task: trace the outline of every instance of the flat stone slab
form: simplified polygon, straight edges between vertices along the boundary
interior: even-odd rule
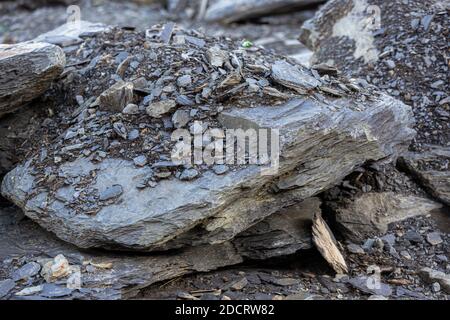
[[[0,117],[17,109],[43,94],[50,86],[51,82],[57,78],[63,71],[65,64],[65,55],[62,49],[54,45],[46,43],[39,42],[37,43],[22,43],[10,45],[6,44],[0,44],[0,69],[2,73],[0,81]]]

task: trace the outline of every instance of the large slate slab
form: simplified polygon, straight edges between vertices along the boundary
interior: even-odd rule
[[[219,176],[208,170],[196,180],[187,182],[174,179],[162,180],[156,187],[142,190],[135,188],[139,179],[149,173],[150,167],[136,167],[132,161],[110,158],[96,164],[84,156],[51,168],[64,178],[87,178],[95,171],[95,179],[90,180],[85,186],[100,193],[115,185],[121,185],[123,192],[113,203],[104,205],[96,215],[83,214],[83,204],[77,208],[74,202],[77,190],[73,186],[63,185],[54,190],[53,184],[38,186],[36,175],[46,168],[37,168],[32,164],[40,162],[36,156],[7,174],[2,184],[2,194],[23,209],[26,215],[62,239],[84,248],[94,247],[121,248],[140,250],[158,250],[193,245],[220,243],[231,239],[239,233],[283,207],[315,195],[331,187],[364,162],[394,156],[405,147],[415,132],[410,129],[412,118],[410,109],[398,101],[384,94],[373,93],[370,101],[360,102],[347,97],[325,102],[309,99],[295,99],[276,107],[243,108],[224,112],[220,118],[223,126],[227,128],[269,128],[278,129],[280,133],[280,166],[275,175],[261,175],[261,166],[249,165]],[[275,189],[268,188],[270,183]]]

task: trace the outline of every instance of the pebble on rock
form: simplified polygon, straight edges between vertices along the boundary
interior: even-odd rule
[[[182,172],[180,176],[180,180],[184,181],[188,181],[193,179],[197,177],[199,174],[199,173],[196,169],[190,168],[192,169],[187,169]]]
[[[188,87],[192,82],[192,77],[189,75],[183,75],[177,79],[177,85],[180,87]]]
[[[107,111],[118,112],[122,112],[127,105],[132,102],[133,98],[133,83],[127,82],[119,81],[101,94],[97,101],[98,104],[101,110]]]
[[[361,246],[352,243],[352,244],[347,245],[347,247],[348,251],[354,254],[363,254],[365,253],[363,248]]]
[[[42,266],[41,274],[47,282],[53,282],[61,278],[68,276],[70,273],[70,269],[68,260],[62,254],[58,254],[54,259],[49,261]]]
[[[442,243],[443,241],[439,232],[433,232],[428,234],[427,233],[426,239],[427,237],[427,242],[434,246]]]
[[[127,114],[134,115],[139,113],[139,107],[135,104],[128,104],[122,111],[122,113]]]
[[[41,269],[41,265],[35,262],[30,262],[25,265],[17,270],[12,274],[12,278],[14,281],[25,280],[34,276],[38,274]]]
[[[141,155],[136,157],[133,159],[134,164],[139,167],[142,167],[146,165],[147,163],[147,159],[145,155]]]
[[[228,166],[224,165],[214,165],[212,168],[215,174],[220,175],[224,174],[229,171],[229,170]]]
[[[123,193],[123,190],[121,185],[114,185],[112,186],[107,188],[103,191],[100,194],[99,199],[102,201],[106,201],[115,198],[119,196]]]

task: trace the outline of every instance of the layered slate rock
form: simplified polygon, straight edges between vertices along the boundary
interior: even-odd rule
[[[220,21],[229,23],[246,19],[258,17],[271,14],[275,12],[286,12],[290,10],[308,6],[309,5],[321,3],[324,0],[230,0],[219,0],[211,5],[206,11],[205,20],[210,21]]]
[[[0,82],[0,117],[5,114],[10,113],[43,94],[50,86],[52,82],[60,75],[64,68],[65,64],[65,57],[64,53],[59,47],[46,43],[19,43],[21,44],[8,45],[6,44],[0,45],[0,69],[2,70]]]
[[[390,224],[402,221],[415,216],[428,214],[435,210],[442,208],[442,204],[420,196],[398,194],[391,192],[382,192],[380,193],[372,192],[363,194],[351,200],[347,199],[337,203],[330,203],[338,226],[343,234],[349,239],[356,242],[360,242],[374,236],[378,236],[386,233]]]
[[[306,22],[301,29],[300,40],[314,52],[311,64],[331,64],[348,76],[361,78],[393,96],[412,106],[416,122],[415,127],[417,135],[410,148],[408,167],[429,194],[448,205],[448,195],[450,191],[448,176],[450,159],[448,152],[450,137],[450,84],[448,80],[449,67],[446,55],[449,24],[449,2],[435,0],[429,1],[412,0],[408,1],[344,0],[333,0],[328,2],[317,12],[314,18]]]
[[[1,209],[0,214],[0,256],[5,260],[26,256],[29,265],[38,265],[61,254],[68,259],[71,266],[79,269],[81,273],[81,290],[67,290],[66,285],[67,277],[58,279],[58,284],[50,284],[67,292],[63,299],[122,299],[131,297],[137,294],[139,290],[152,284],[195,272],[205,272],[240,263],[246,259],[264,259],[281,255],[288,255],[311,247],[311,238],[310,227],[313,214],[319,210],[320,201],[314,198],[282,211],[257,224],[248,231],[239,235],[232,241],[219,244],[187,248],[171,253],[144,254],[110,253],[92,250],[88,251],[79,249],[58,239],[29,220],[23,219],[20,211],[16,209]],[[10,281],[8,286],[11,296],[5,298],[26,299],[43,298],[41,291],[22,297],[15,294],[25,288],[42,284],[42,279],[38,275],[26,283]],[[0,267],[0,273],[14,277],[18,272],[6,263]]]
[[[256,128],[275,128],[280,129],[281,155],[279,172],[274,176],[261,176],[261,167],[253,165],[219,176],[208,171],[196,180],[187,182],[171,179],[162,181],[154,188],[140,190],[136,188],[139,178],[150,173],[151,167],[136,168],[133,162],[121,159],[111,158],[95,164],[87,157],[82,157],[55,167],[60,178],[85,180],[85,188],[101,193],[116,185],[121,185],[122,192],[116,195],[112,202],[102,204],[102,208],[94,215],[84,214],[83,204],[75,204],[78,191],[74,185],[62,185],[54,189],[54,185],[40,186],[36,176],[39,172],[39,160],[35,158],[16,168],[5,177],[2,186],[2,194],[25,210],[28,216],[61,238],[82,247],[118,247],[141,250],[151,250],[163,246],[167,248],[188,244],[216,243],[231,239],[240,232],[284,206],[315,195],[337,183],[357,166],[370,159],[375,160],[395,154],[402,145],[412,137],[410,109],[386,95],[380,95],[376,101],[359,105],[349,99],[340,99],[329,105],[312,100],[294,100],[281,106],[243,109],[228,112],[223,115],[225,122],[236,126],[240,121]],[[185,239],[187,234],[200,234],[204,236]],[[280,191],[273,193],[270,183]],[[90,179],[95,171],[95,179]]]
[[[411,111],[409,107],[368,85],[363,86],[347,79],[310,70],[287,59],[262,50],[246,51],[237,43],[224,39],[208,38],[194,32],[185,32],[171,25],[153,27],[144,33],[114,29],[87,39],[79,50],[67,53],[73,67],[65,73],[70,80],[70,90],[62,95],[79,94],[76,106],[68,117],[59,120],[64,130],[58,127],[54,135],[36,141],[30,157],[6,176],[2,184],[2,194],[23,209],[26,215],[62,239],[83,248],[99,247],[113,249],[156,251],[226,242],[283,208],[296,204],[337,184],[348,174],[367,161],[394,158],[406,148],[413,136]],[[181,165],[170,162],[171,134],[175,130],[171,121],[180,109],[190,116],[178,126],[196,132],[196,121],[202,121],[201,131],[208,135],[208,128],[230,129],[276,129],[279,133],[279,162],[276,170],[268,171],[265,166],[253,164],[232,164],[221,170],[207,164]],[[128,109],[122,102],[109,109],[99,105],[97,98],[121,81],[133,82],[133,95],[129,97],[137,107],[132,114],[120,112],[118,106]],[[132,54],[101,43],[110,42],[126,43]],[[86,56],[92,55],[89,63],[77,60],[85,50]],[[169,104],[171,108],[159,108],[158,116],[154,117],[155,106]]]

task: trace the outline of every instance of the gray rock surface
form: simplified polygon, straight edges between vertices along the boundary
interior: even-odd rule
[[[43,94],[49,88],[51,83],[60,75],[64,68],[65,64],[65,54],[59,47],[46,43],[21,43],[12,45],[0,44],[0,69],[2,69],[0,83],[0,117],[7,113],[10,113]]]
[[[15,282],[11,279],[0,280],[0,298],[2,298],[6,296],[14,287],[15,286]]]
[[[323,2],[322,0],[219,0],[214,3],[207,9],[204,17],[206,21],[222,21],[228,23],[255,17],[273,14],[275,12],[286,12],[295,8],[301,8],[313,4],[317,4]]]

